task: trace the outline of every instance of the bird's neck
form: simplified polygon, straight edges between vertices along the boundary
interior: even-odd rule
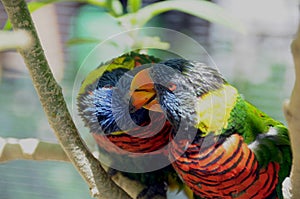
[[[239,96],[238,92],[235,88],[228,84],[224,84],[221,88],[217,89],[199,97],[196,104],[197,120],[196,127],[203,133],[202,136],[206,136],[208,134],[212,132],[217,135],[222,133],[222,129],[227,129],[228,123],[232,109],[234,108],[237,102]]]

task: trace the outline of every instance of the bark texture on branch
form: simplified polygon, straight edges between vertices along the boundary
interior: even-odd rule
[[[31,76],[35,88],[48,119],[48,121],[55,133],[55,134],[67,155],[73,164],[88,184],[93,197],[110,199],[115,198],[129,199],[131,197],[111,180],[98,161],[88,150],[78,133],[77,130],[65,103],[61,88],[55,80],[49,66],[39,40],[33,23],[25,1],[23,0],[2,0],[5,9],[8,15],[8,17],[13,27],[14,31],[20,30],[24,30],[28,32],[31,38],[32,44],[26,48],[18,49],[24,60]]]
[[[300,107],[300,25],[298,31],[295,38],[292,42],[291,47],[294,62],[295,70],[295,75],[296,77],[294,87],[289,101],[284,104],[284,113],[287,121],[290,134],[291,143],[293,154],[293,162],[291,174],[291,182],[292,186],[290,188],[291,199],[300,199],[300,188],[299,190],[300,184],[300,117],[299,113]]]

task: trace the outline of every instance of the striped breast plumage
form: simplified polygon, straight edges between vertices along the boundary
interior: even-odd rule
[[[172,128],[171,124],[166,120],[163,114],[158,114],[153,120],[150,124],[146,124],[136,127],[125,132],[105,135],[100,134],[96,133],[91,133],[99,146],[109,152],[120,154],[125,154],[129,155],[134,156],[153,154],[167,154],[167,149],[166,147],[169,141],[169,133]],[[163,121],[164,121],[164,125],[157,125]]]
[[[280,122],[272,118],[242,98],[237,89],[227,82],[219,71],[200,62],[178,58],[164,61],[160,64],[155,64],[150,68],[145,69],[136,74],[130,87],[133,93],[135,107],[142,107],[163,112],[174,128],[172,132],[173,141],[171,141],[170,158],[173,166],[179,175],[198,197],[208,199],[212,198],[265,199],[283,198],[282,189],[282,182],[289,175],[292,162],[292,154],[290,146],[290,141],[287,128]],[[140,83],[145,79],[152,83],[145,87]],[[151,102],[147,96],[156,96]],[[160,109],[153,107],[158,105]]]
[[[278,181],[278,177],[279,163],[271,162],[264,168],[260,168],[253,152],[248,148],[247,144],[243,141],[243,137],[237,134],[234,134],[227,138],[220,136],[216,136],[210,135],[197,139],[187,148],[185,152],[181,151],[185,144],[184,139],[173,145],[171,152],[171,159],[177,159],[173,162],[173,166],[178,173],[194,192],[201,197],[208,199],[213,199],[217,198],[228,199],[236,198],[241,199],[250,199],[275,198],[276,196],[275,188]],[[273,190],[274,194],[269,193]]]

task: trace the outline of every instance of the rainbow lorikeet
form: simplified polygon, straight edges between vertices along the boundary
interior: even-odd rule
[[[289,137],[287,128],[281,123],[273,119],[242,98],[236,89],[226,81],[218,71],[199,62],[182,59],[170,59],[143,70],[136,74],[131,85],[132,98],[131,103],[137,110],[141,107],[164,113],[174,128],[172,135],[173,139],[169,157],[175,170],[198,197],[208,199],[220,198],[225,199],[233,198],[244,199],[252,198],[259,199],[283,198],[282,191],[282,182],[289,175],[292,161],[292,155]],[[176,136],[180,137],[175,141]],[[148,82],[143,85],[143,81]]]
[[[128,98],[130,84],[134,74],[129,73],[135,68],[148,63],[156,63],[160,61],[157,57],[131,52],[120,56],[100,66],[89,74],[83,82],[77,98],[79,113],[85,124],[89,129],[98,145],[99,149],[102,154],[113,154],[113,159],[110,166],[113,168],[117,165],[131,166],[131,170],[137,169],[137,171],[152,165],[147,162],[140,161],[137,166],[129,157],[144,157],[151,153],[149,159],[153,162],[159,161],[161,155],[166,156],[166,151],[163,147],[169,142],[169,138],[172,127],[169,121],[167,121],[163,113],[161,113],[142,108],[138,110],[131,110],[126,101]],[[169,165],[162,169],[155,171],[143,173],[136,173],[122,172],[125,176],[139,181],[144,184],[149,188],[141,193],[139,197],[148,198],[152,198],[153,195],[158,194],[165,195],[165,185],[172,182],[172,186],[182,187],[182,183],[173,168]]]

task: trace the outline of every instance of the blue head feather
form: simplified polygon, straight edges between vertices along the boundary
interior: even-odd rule
[[[105,134],[109,134],[113,132],[125,130],[129,130],[133,128],[137,125],[141,125],[150,120],[148,114],[148,110],[144,109],[139,109],[132,113],[129,112],[129,105],[123,100],[121,96],[119,96],[120,92],[115,88],[111,89],[105,88],[99,88],[94,91],[94,111],[97,118],[98,124],[95,124],[100,127]]]
[[[119,68],[114,70],[104,72],[102,76],[98,79],[96,87],[94,84],[87,87],[85,94],[79,95],[78,102],[79,113],[85,122],[85,126],[89,127],[92,133],[101,133],[110,134],[117,131],[124,131],[129,130],[137,126],[144,125],[150,122],[149,111],[143,108],[130,113],[128,97],[129,89],[133,76],[128,69]]]

